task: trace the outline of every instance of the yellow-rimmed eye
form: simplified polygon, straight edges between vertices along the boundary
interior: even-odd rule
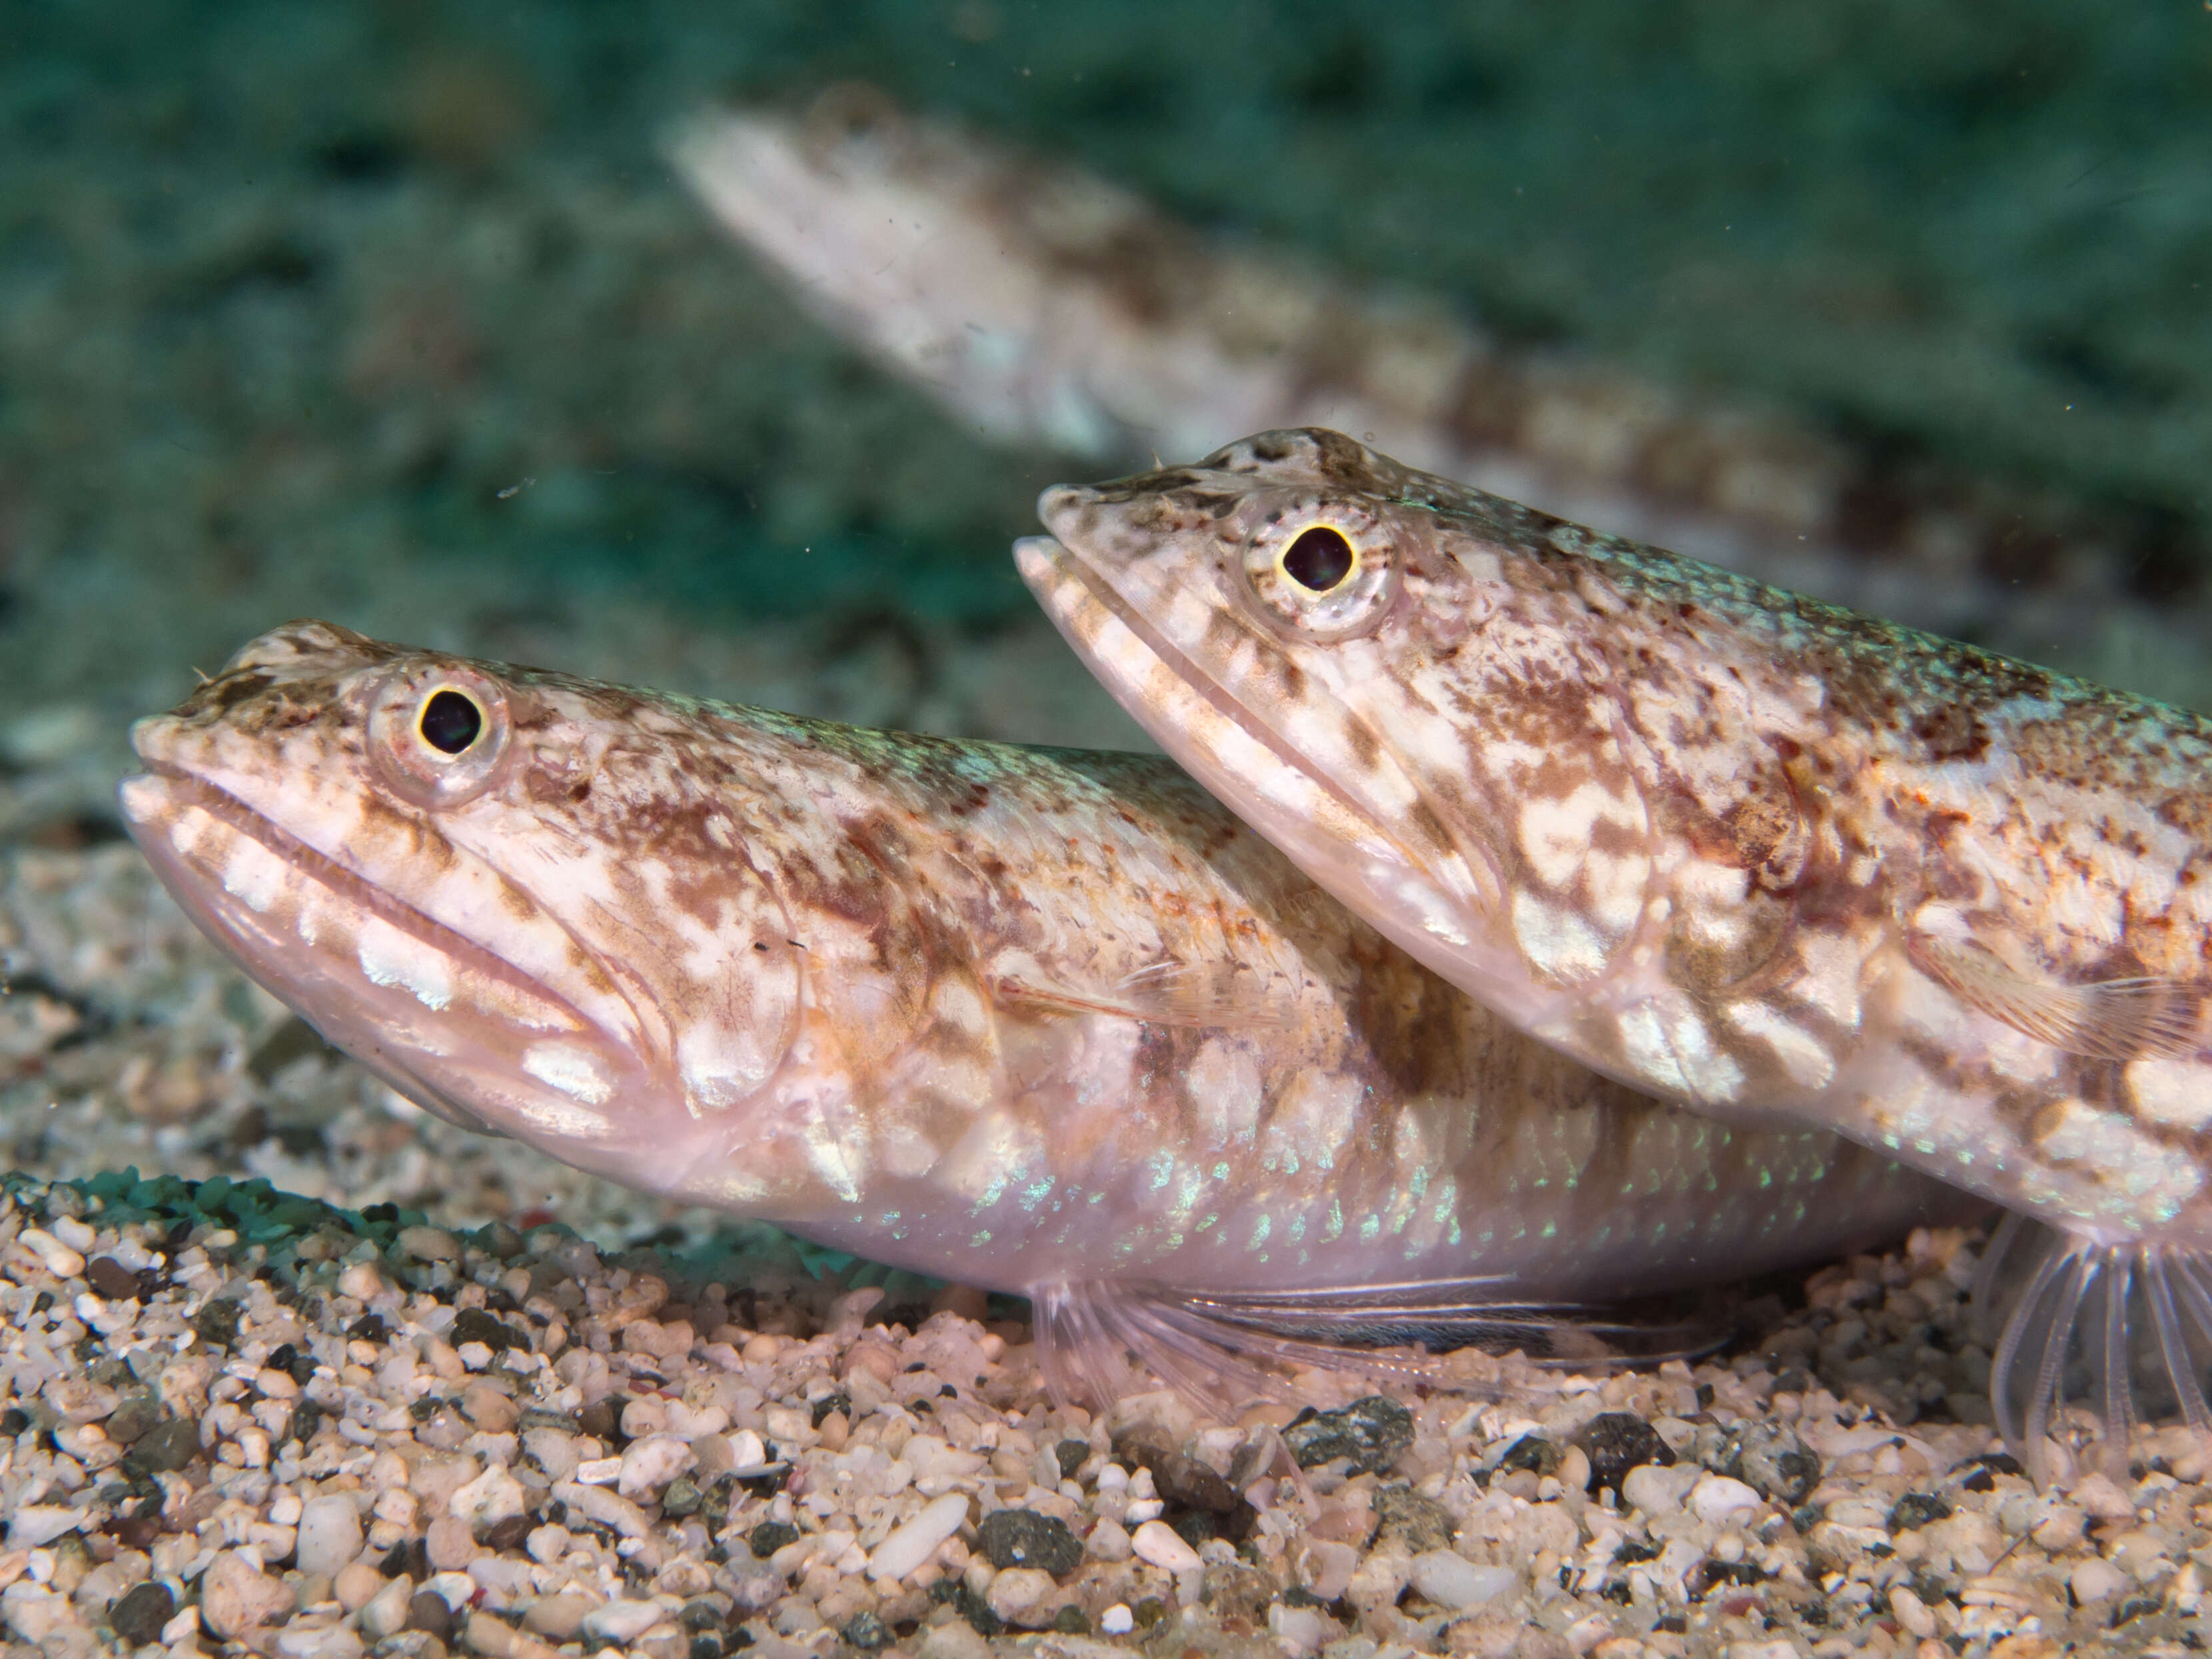
[[[483,708],[474,697],[451,687],[439,687],[423,701],[415,724],[424,742],[435,750],[450,757],[463,754],[481,736],[486,722]]]
[[[395,662],[366,684],[368,751],[382,778],[401,797],[422,807],[445,808],[461,805],[489,788],[504,775],[514,723],[507,690],[498,679],[471,665],[451,660],[427,662]]]
[[[1291,507],[1269,518],[1247,541],[1242,556],[1243,586],[1266,624],[1282,637],[1323,644],[1351,639],[1376,626],[1389,611],[1399,588],[1399,555],[1390,529],[1359,504],[1311,502]]]
[[[1300,586],[1316,595],[1327,594],[1352,580],[1358,567],[1358,550],[1344,532],[1334,526],[1324,523],[1310,526],[1289,539],[1278,560],[1284,574]]]

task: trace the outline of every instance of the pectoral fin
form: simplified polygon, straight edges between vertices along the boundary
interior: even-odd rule
[[[1141,1281],[1103,1280],[1031,1287],[1036,1337],[1044,1377],[1057,1400],[1107,1402],[1146,1385],[1147,1372],[1205,1409],[1239,1407],[1255,1399],[1292,1399],[1286,1373],[1300,1367],[1354,1371],[1405,1384],[1449,1385],[1438,1352],[1468,1347],[1499,1354],[1519,1351],[1540,1364],[1592,1369],[1695,1356],[1726,1339],[1728,1323],[1706,1311],[1680,1318],[1665,1310],[1638,1318],[1604,1307],[1519,1300],[1501,1280],[1464,1279],[1386,1285],[1233,1293],[1194,1291]]]
[[[1237,962],[1196,964],[1164,958],[1114,980],[1092,985],[1065,981],[1024,964],[992,980],[994,999],[1011,1007],[1073,1015],[1100,1014],[1160,1025],[1239,1030],[1287,1029],[1297,1020],[1296,990],[1277,976]]]
[[[1978,1010],[2031,1037],[2084,1057],[2124,1060],[2140,1058],[2196,1059],[2206,1050],[2201,1024],[2209,988],[2194,982],[2157,977],[2127,978],[2073,986],[2036,980],[2017,973],[1986,951],[1916,934],[1908,946],[1917,964]]]

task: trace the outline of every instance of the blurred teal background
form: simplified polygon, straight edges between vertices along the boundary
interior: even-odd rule
[[[667,123],[710,95],[795,96],[844,76],[1096,169],[1210,228],[1446,295],[1510,335],[1571,343],[1672,383],[1769,398],[1879,443],[2166,514],[2182,546],[2202,532],[2212,415],[2212,12],[2185,4],[1667,3],[1391,5],[890,0],[879,3],[15,3],[0,13],[0,730],[119,732],[255,630],[307,611],[397,636],[944,727],[1091,738],[1120,732],[1042,644],[1006,554],[1063,462],[987,450],[817,332],[703,220],[658,154]],[[998,690],[933,691],[947,663],[1002,650],[1018,651]],[[2177,605],[2201,602],[2194,565],[2150,552],[2142,587]]]

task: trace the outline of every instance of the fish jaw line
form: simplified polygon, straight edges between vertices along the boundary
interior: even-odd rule
[[[265,989],[399,1092],[463,1127],[554,1145],[565,1161],[592,1164],[575,1141],[620,1141],[620,1127],[597,1106],[651,1079],[633,1046],[489,947],[409,904],[214,783],[185,769],[149,759],[147,770],[124,780],[118,794],[128,832],[185,912]],[[520,1070],[542,1087],[489,1100],[471,1085]],[[520,1062],[501,1054],[501,1037],[521,1051]],[[302,927],[311,904],[320,919]],[[500,1006],[483,1007],[487,990]]]
[[[1017,567],[1039,603],[1091,673],[1169,754],[1324,887],[1336,894],[1382,895],[1389,909],[1384,929],[1432,966],[1447,960],[1462,972],[1468,938],[1457,919],[1474,881],[1450,882],[1429,860],[1389,830],[1358,796],[1321,771],[1137,613],[1102,570],[1077,548],[1053,537],[1031,537],[1015,544]],[[1280,785],[1287,779],[1297,793],[1287,799]]]

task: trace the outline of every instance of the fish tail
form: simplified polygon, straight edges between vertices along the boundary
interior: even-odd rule
[[[1985,1252],[1972,1290],[1981,1330],[1995,1342],[1990,1387],[1997,1427],[2039,1485],[2052,1477],[2051,1444],[2063,1433],[2063,1414],[2070,1401],[2083,1401],[2102,1427],[2095,1459],[2115,1480],[2125,1481],[2132,1431],[2143,1421],[2179,1416],[2197,1434],[2212,1434],[2203,1381],[2212,1374],[2212,1252],[2166,1245],[2102,1243],[2012,1213],[2001,1224]]]

